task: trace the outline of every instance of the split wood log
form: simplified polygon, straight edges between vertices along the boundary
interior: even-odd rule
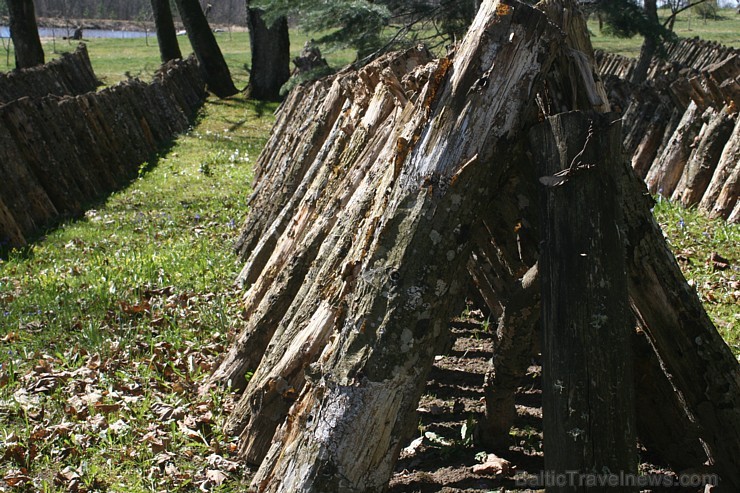
[[[7,177],[0,187],[0,200],[5,204],[0,219],[0,241],[11,247],[23,246],[29,237],[40,232],[62,218],[78,215],[87,203],[124,184],[136,174],[140,165],[176,134],[186,129],[198,103],[205,97],[204,84],[195,59],[166,64],[151,84],[131,80],[111,88],[74,97],[21,98],[0,107],[0,135],[3,176]]]
[[[507,298],[504,310],[498,320],[492,364],[486,374],[483,388],[485,397],[485,420],[480,424],[479,439],[481,443],[493,450],[507,450],[509,445],[510,431],[516,417],[515,395],[520,383],[536,352],[538,332],[536,328],[540,321],[540,288],[538,267],[536,263],[516,285],[511,295]]]
[[[587,115],[579,111],[554,116],[530,131],[532,147],[540,164],[543,185],[541,274],[543,345],[543,421],[546,470],[564,475],[573,470],[583,475],[594,471],[610,471],[616,476],[637,473],[634,396],[630,334],[632,327],[627,298],[624,251],[621,239],[622,222],[620,197],[615,193],[621,157],[621,127],[611,114]],[[582,487],[577,484],[548,486],[547,491],[560,492],[581,491]],[[637,492],[637,486],[620,485],[604,491]]]
[[[523,154],[522,148],[531,149],[531,144],[523,138],[502,158],[518,164],[511,166],[507,184],[491,202],[489,208],[483,214],[483,229],[476,237],[475,261],[469,263],[468,269],[492,312],[499,317],[491,368],[487,372],[483,388],[486,399],[486,418],[480,425],[479,437],[481,441],[495,449],[505,448],[509,440],[509,432],[515,416],[514,399],[520,379],[528,367],[540,339],[534,335],[534,326],[539,320],[538,297],[529,295],[538,284],[536,267],[532,267],[539,255],[539,235],[536,226],[539,222],[537,203],[537,180],[530,162],[518,162]],[[555,63],[545,79],[543,94],[539,96],[540,111],[545,114],[579,108],[591,111],[607,111],[610,107],[604,86],[593,70],[594,54],[587,32],[585,21],[576,5],[558,0],[545,0],[536,6],[547,13],[553,23],[566,33],[566,41],[557,55]],[[498,311],[494,303],[504,309]],[[519,183],[513,190],[510,185]],[[513,284],[515,294],[510,293]]]
[[[250,421],[275,411],[268,403],[296,398],[254,480],[253,487],[259,491],[383,491],[408,428],[414,426],[413,413],[435,354],[446,342],[447,322],[471,246],[470,237],[481,201],[494,191],[506,166],[491,158],[506,147],[506,138],[517,133],[523,112],[532,103],[534,83],[550,63],[560,34],[543,14],[523,4],[487,1],[482,7],[469,35],[458,49],[454,65],[444,58],[421,69],[429,74],[412,101],[396,109],[376,135],[383,133],[385,145],[349,148],[361,154],[345,163],[366,171],[349,175],[360,184],[331,215],[340,214],[328,234],[251,380],[235,414],[249,414]],[[348,137],[365,142],[360,125]]]
[[[435,72],[434,66],[423,67],[432,59],[427,50],[412,49],[401,55],[386,56],[356,73],[341,74],[331,83],[320,81],[309,88],[299,88],[291,94],[284,113],[279,117],[270,140],[257,164],[273,165],[262,174],[259,166],[257,189],[252,197],[252,209],[262,211],[247,218],[238,246],[248,256],[238,279],[251,286],[245,296],[244,315],[250,322],[231,349],[213,377],[214,381],[231,381],[232,386],[243,389],[245,372],[256,368],[266,347],[301,286],[311,264],[337,219],[337,211],[346,205],[390,134],[389,118],[397,118],[397,108],[410,103],[404,93],[412,93]],[[319,222],[315,221],[315,213],[328,205],[335,208]],[[369,161],[360,167],[350,168],[360,156]],[[232,420],[231,432],[239,432],[243,427]],[[296,92],[307,98],[303,105],[297,103]],[[316,123],[315,114],[324,114],[326,119]],[[308,130],[304,124],[290,125],[295,121],[308,122]],[[414,74],[403,76],[416,67],[420,67]],[[280,179],[280,186],[266,187]]]
[[[667,197],[672,195],[681,177],[685,165],[691,153],[691,147],[701,128],[700,108],[692,101],[686,110],[677,128],[659,158],[657,163],[653,164],[645,179],[649,190]]]
[[[460,297],[464,264],[487,291],[484,296],[494,312],[514,307],[509,289],[536,259],[537,229],[523,203],[537,203],[531,190],[517,186],[533,173],[518,132],[535,114],[527,103],[539,86],[533,82],[550,79],[546,61],[554,57],[557,32],[552,24],[540,24],[536,13],[517,3],[487,2],[481,10],[491,19],[474,23],[474,37],[466,39],[453,66],[445,59],[427,63],[408,54],[384,59],[356,74],[350,73],[297,90],[282,107],[275,134],[260,160],[251,209],[266,213],[266,220],[249,216],[239,247],[248,260],[240,278],[251,286],[244,301],[247,326],[212,379],[246,388],[227,426],[241,436],[240,454],[252,463],[262,463],[251,486],[257,491],[382,491],[408,427],[414,426],[413,412],[433,355],[446,345],[446,319]],[[701,385],[690,379],[690,365],[663,356],[675,349],[668,340],[686,310],[694,314],[692,331],[707,334],[708,352],[722,356],[727,349],[681,277],[670,270],[676,264],[653,220],[643,186],[624,162],[619,188],[625,189],[631,299],[665,365],[680,376],[671,380],[681,394],[693,396],[687,407],[694,417]],[[654,254],[657,273],[668,272],[669,284],[661,289],[656,272],[648,272],[648,290],[637,284]],[[705,375],[718,369],[694,354],[683,356]],[[669,299],[667,316],[646,305],[655,296]],[[701,428],[702,439],[717,440],[718,419]],[[553,109],[573,93],[578,99],[586,92],[558,90]],[[725,359],[719,365],[730,375],[738,370]],[[729,384],[726,400],[738,399],[738,390]],[[314,114],[329,114],[328,119],[311,123]],[[539,108],[545,115],[549,100],[542,96]],[[727,460],[715,462],[726,478]],[[731,450],[718,447],[711,460]],[[297,104],[301,95],[309,98],[307,106]],[[649,367],[665,379],[660,365]],[[406,76],[405,64],[417,68]],[[248,383],[244,373],[255,370]],[[506,115],[499,110],[506,99]]]
[[[631,151],[625,138],[625,143],[626,151],[632,156],[631,163],[637,174],[643,178],[646,176],[657,155],[667,129],[670,124],[671,108],[662,102],[648,112],[653,116],[639,119],[647,123],[646,127],[641,128],[643,129],[638,145]],[[628,132],[632,135],[636,135],[634,129]]]
[[[697,137],[697,141],[680,179],[672,196],[672,200],[677,201],[686,207],[698,204],[701,200],[711,180],[724,148],[732,133],[736,116],[731,114],[727,106],[718,111],[713,111]]]
[[[728,222],[733,223],[740,223],[740,200],[738,200],[735,205],[734,209],[733,210],[728,218]]]
[[[733,131],[723,151],[708,187],[698,207],[709,213],[711,217],[720,217],[728,219],[733,207],[738,201],[738,196],[740,192],[740,184],[738,180],[740,171],[740,117],[736,114],[736,119]]]
[[[0,74],[0,103],[7,103],[22,97],[40,98],[49,95],[63,96],[83,94],[95,90],[100,83],[97,79],[93,71],[85,43],[80,43],[73,53],[64,53],[60,57],[40,66]]]
[[[634,367],[633,371],[635,391],[636,425],[639,440],[648,453],[650,458],[656,458],[659,463],[668,464],[674,471],[701,470],[708,458],[701,441],[701,430],[699,424],[689,417],[680,396],[663,370],[661,362],[644,330],[638,328],[632,337],[632,344]]]
[[[706,444],[713,469],[721,476],[723,486],[740,489],[740,473],[737,467],[737,459],[740,455],[740,366],[729,348],[708,317],[695,290],[686,282],[679,267],[650,211],[653,201],[643,183],[628,164],[624,162],[619,186],[624,195],[625,237],[630,300],[641,327],[644,327],[674,387],[685,404],[688,416],[701,427],[701,440]]]

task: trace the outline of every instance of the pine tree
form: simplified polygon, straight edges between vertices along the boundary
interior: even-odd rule
[[[301,29],[313,33],[330,32],[317,38],[315,42],[333,47],[348,47],[356,49],[358,61],[392,49],[432,40],[438,45],[445,44],[462,37],[477,10],[478,2],[473,0],[444,0],[437,2],[426,0],[403,1],[399,0],[349,0],[259,0],[252,3],[266,12],[268,23],[281,16],[290,15],[297,20]]]

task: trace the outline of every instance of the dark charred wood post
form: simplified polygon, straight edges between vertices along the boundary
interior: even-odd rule
[[[566,475],[572,470],[582,474],[598,474],[608,470],[616,481],[621,473],[635,475],[637,470],[634,399],[631,354],[632,319],[629,313],[624,254],[621,232],[621,205],[616,186],[617,165],[621,157],[621,127],[610,114],[588,116],[579,112],[555,115],[531,131],[531,139],[541,171],[543,187],[542,210],[542,250],[540,260],[542,297],[543,351],[543,397],[545,470]],[[568,492],[587,491],[576,475],[570,484],[546,487],[548,492]],[[638,488],[622,485],[618,487],[588,488],[588,491],[635,492]]]
[[[151,0],[152,9],[153,11],[160,54],[160,58],[162,63],[182,57],[178,42],[169,0]]]
[[[248,91],[251,98],[263,101],[277,101],[281,99],[280,90],[290,77],[290,45],[287,18],[283,17],[277,18],[269,27],[265,22],[262,9],[250,7],[250,1],[247,0],[247,24],[249,32],[251,55],[250,79]]]
[[[208,89],[220,98],[224,98],[235,95],[238,91],[234,84],[228,67],[198,0],[175,0],[182,20],[185,27],[191,44],[205,77]]]
[[[16,69],[22,69],[44,64],[44,52],[40,41],[36,19],[33,0],[7,0],[9,16],[10,33],[15,49]]]

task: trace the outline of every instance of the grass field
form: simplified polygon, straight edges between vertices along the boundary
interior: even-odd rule
[[[683,11],[677,18],[674,28],[675,34],[682,38],[691,38],[696,37],[721,43],[728,46],[740,47],[740,14],[737,14],[735,9],[721,9],[717,20],[712,19],[704,20],[700,18],[691,10]],[[638,57],[642,39],[638,37],[626,39],[613,37],[600,30],[596,18],[590,18],[588,25],[593,45],[597,48],[631,57]],[[659,9],[659,18],[664,19],[671,13],[666,9]]]
[[[234,440],[222,435],[221,424],[232,403],[229,393],[196,393],[229,340],[240,328],[239,292],[232,284],[240,267],[230,248],[247,211],[251,166],[263,146],[273,122],[275,105],[258,105],[239,96],[226,100],[208,99],[193,130],[180,137],[128,187],[93,205],[84,218],[65,223],[26,249],[0,261],[0,480],[0,491],[237,491],[246,489],[239,479],[242,469],[234,460]],[[695,285],[711,315],[736,354],[740,355],[739,285],[740,229],[661,201],[655,211],[688,278]],[[95,71],[110,85],[130,75],[148,79],[159,64],[156,44],[142,40],[92,40],[88,45]],[[217,36],[239,87],[247,83],[248,41],[246,33],[221,33]],[[328,53],[335,67],[352,60],[350,52]],[[711,254],[727,258],[730,269],[718,269]],[[305,39],[294,35],[293,51],[296,55]],[[598,46],[609,46],[610,40],[595,37]]]

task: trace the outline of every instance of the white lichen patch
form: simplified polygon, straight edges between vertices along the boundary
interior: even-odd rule
[[[407,297],[405,309],[410,310],[414,310],[419,307],[422,303],[422,295],[423,291],[421,287],[415,286],[411,286],[406,290]]]
[[[443,280],[439,279],[436,283],[435,288],[435,294],[438,298],[439,297],[443,296],[447,290],[447,285]]]
[[[435,230],[431,230],[429,234],[430,239],[433,245],[435,245],[439,244],[442,238],[440,234],[440,233]]]
[[[453,261],[456,255],[455,251],[451,250],[449,250],[448,252],[447,250],[446,257],[448,261]]]

